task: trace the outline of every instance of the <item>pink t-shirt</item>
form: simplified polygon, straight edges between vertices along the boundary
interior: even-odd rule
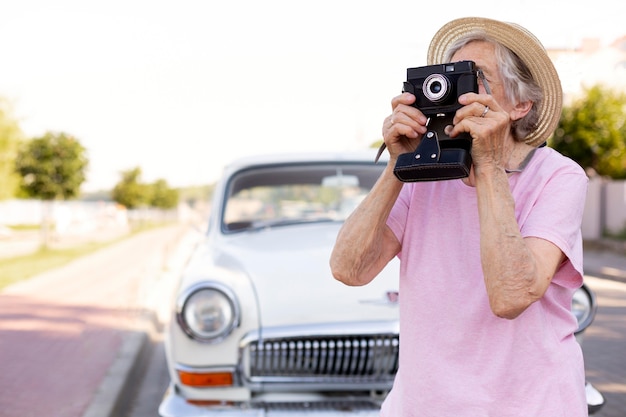
[[[570,309],[573,291],[582,285],[582,249],[581,224],[588,178],[581,167],[551,148],[539,148],[523,173],[511,174],[509,181],[515,204],[515,213],[522,235],[538,237],[548,240],[560,248],[568,259],[559,269],[545,295],[514,320],[497,318],[490,309],[481,267],[479,243],[479,224],[475,189],[457,180],[405,184],[387,222],[401,243],[400,310],[400,366],[392,390],[383,404],[382,417],[540,417],[578,417],[587,415],[584,368],[581,349],[573,336],[578,324]]]

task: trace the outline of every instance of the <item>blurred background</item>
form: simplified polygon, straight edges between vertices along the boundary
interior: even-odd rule
[[[78,144],[83,164],[72,195],[58,194],[53,198],[116,202],[127,208],[145,207],[172,208],[180,201],[194,203],[205,201],[224,164],[235,157],[260,153],[327,150],[342,151],[369,147],[381,138],[381,122],[390,111],[390,99],[399,93],[408,67],[423,66],[430,37],[452,18],[475,15],[517,22],[535,33],[550,53],[561,76],[567,105],[587,97],[589,88],[600,86],[599,97],[626,90],[626,30],[623,25],[626,3],[601,0],[595,2],[527,0],[468,2],[464,1],[436,2],[392,0],[383,3],[346,1],[294,1],[136,0],[130,1],[26,0],[18,2],[0,1],[0,48],[4,62],[0,67],[0,135],[0,171],[11,177],[18,144],[37,138],[66,136]],[[603,135],[614,139],[593,150],[588,141],[573,151],[573,158],[594,172],[615,179],[626,178],[624,155],[624,122],[622,117],[616,139],[610,129]],[[0,183],[0,200],[29,197],[42,199],[42,195],[23,193],[15,176]],[[129,201],[129,190],[139,183],[147,194],[162,191],[160,203],[148,196]],[[572,128],[577,138],[581,126],[567,126],[559,140],[571,149]],[[584,160],[592,152],[605,155],[610,148],[614,161]],[[4,210],[0,206],[0,224],[15,223]],[[594,235],[607,222],[594,214]],[[164,203],[162,196],[173,190],[176,195]],[[618,169],[602,173],[602,168],[611,166]],[[618,100],[618,113],[625,113]],[[122,196],[113,191],[121,186]]]

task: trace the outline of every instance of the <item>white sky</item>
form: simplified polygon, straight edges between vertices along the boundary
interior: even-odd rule
[[[596,37],[607,43],[626,33],[626,2],[610,0],[583,1],[517,0],[448,1],[400,0],[371,1],[205,0],[0,0],[0,95],[11,100],[24,132],[31,138],[50,130],[74,134],[87,149],[90,165],[85,191],[109,189],[120,179],[120,172],[140,165],[145,182],[164,177],[172,187],[210,183],[217,178],[225,162],[237,156],[280,151],[346,150],[363,148],[379,138],[382,120],[390,110],[390,99],[399,92],[408,67],[424,65],[427,43],[440,26],[455,17],[476,15],[517,22],[535,33],[547,47],[577,47],[582,37]]]

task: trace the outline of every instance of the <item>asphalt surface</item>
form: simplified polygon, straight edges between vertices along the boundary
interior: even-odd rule
[[[626,249],[621,245],[610,250],[599,248],[586,248],[585,253],[585,260],[586,282],[596,293],[598,308],[595,320],[584,334],[583,348],[587,378],[605,396],[605,406],[593,417],[626,417]]]
[[[583,346],[587,379],[602,393],[605,399],[605,406],[593,417],[626,417],[626,283],[587,276],[587,284],[595,290],[599,305],[598,312],[594,322],[585,334]]]
[[[149,344],[150,335],[169,309],[169,301],[176,275],[200,234],[184,225],[156,229],[136,235],[77,260],[67,265],[5,288],[0,294],[0,414],[4,417],[116,417],[124,407],[141,371],[139,366]]]
[[[176,226],[145,232],[75,261],[70,264],[9,287],[0,293],[0,414],[4,417],[108,417],[119,416],[131,400],[131,396],[145,373],[143,358],[150,355],[151,337],[160,331],[159,323],[166,322],[177,274],[200,236],[198,232],[185,226]],[[596,417],[626,417],[626,251],[594,247],[585,251],[585,265],[588,283],[598,294],[599,309],[595,321],[586,333],[583,345],[588,379],[604,394],[607,403]]]

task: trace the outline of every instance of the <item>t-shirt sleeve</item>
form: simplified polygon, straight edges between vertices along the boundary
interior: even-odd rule
[[[387,224],[395,235],[398,241],[402,244],[409,211],[409,206],[411,187],[405,184],[402,189],[393,207],[387,220]]]
[[[576,288],[582,285],[583,268],[582,239],[581,227],[587,189],[588,179],[583,170],[579,169],[570,169],[559,172],[544,184],[520,229],[523,237],[538,237],[549,241],[561,249],[567,259],[561,266],[553,278],[553,283],[572,288]]]

